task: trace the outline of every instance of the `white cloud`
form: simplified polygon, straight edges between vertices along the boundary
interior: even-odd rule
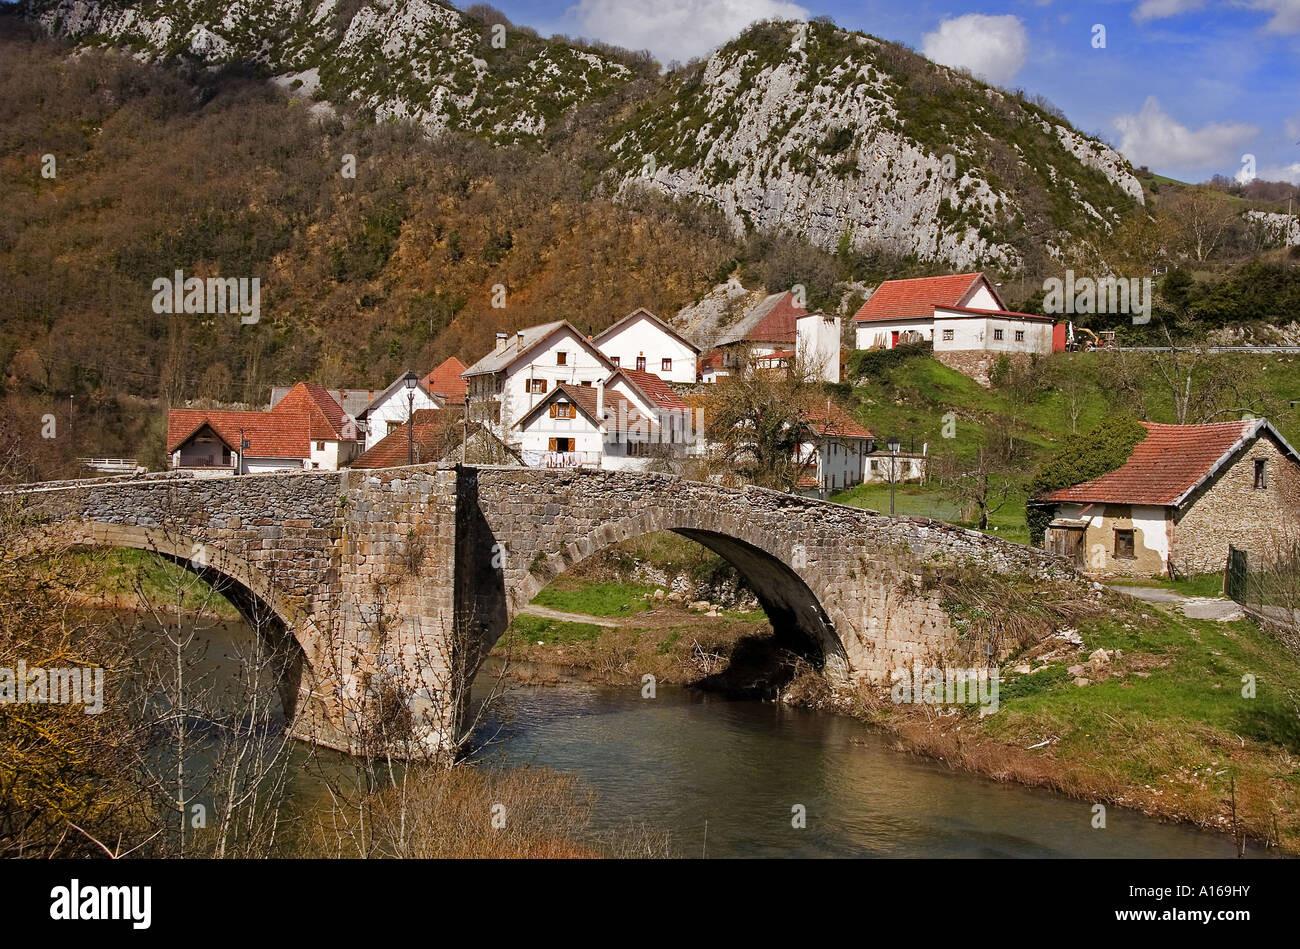
[[[1297,115],[1284,119],[1283,125],[1285,133],[1289,141],[1300,145],[1300,112]]]
[[[674,59],[683,61],[703,55],[737,35],[755,21],[767,19],[802,20],[809,17],[808,9],[786,0],[596,0],[582,0],[566,11],[566,17],[575,21],[582,34],[634,50],[649,49],[664,63]]]
[[[1252,9],[1270,12],[1272,16],[1264,28],[1267,32],[1288,34],[1300,32],[1300,0],[1246,0],[1245,5]]]
[[[1122,136],[1119,150],[1136,165],[1158,166],[1168,169],[1179,168],[1198,171],[1215,166],[1236,168],[1239,163],[1242,146],[1259,131],[1256,127],[1241,123],[1212,123],[1194,131],[1179,123],[1162,110],[1156,97],[1148,97],[1140,113],[1119,116],[1114,123]]]
[[[1256,177],[1266,181],[1288,181],[1293,184],[1300,186],[1300,161],[1283,166],[1266,166],[1258,169]]]
[[[930,59],[947,66],[968,68],[975,75],[991,83],[1002,85],[1009,84],[1025,63],[1029,45],[1028,36],[1022,21],[1014,15],[993,16],[978,14],[969,14],[942,21],[937,31],[923,35],[923,52]]]
[[[1133,18],[1139,22],[1144,22],[1171,17],[1186,12],[1204,7],[1206,0],[1143,0],[1137,6],[1133,13]]]

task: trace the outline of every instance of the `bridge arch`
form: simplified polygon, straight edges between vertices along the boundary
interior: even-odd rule
[[[309,686],[303,679],[314,667],[311,659],[317,647],[317,639],[312,634],[310,621],[277,589],[267,575],[237,555],[188,535],[171,530],[82,520],[61,531],[59,538],[75,547],[135,549],[153,553],[206,580],[236,608],[254,634],[260,636],[270,649],[277,669],[277,685],[286,722],[293,723]]]
[[[461,552],[467,562],[487,550],[504,563],[504,570],[482,563],[468,567],[477,579],[466,592],[472,604],[466,611],[480,655],[486,655],[515,617],[544,587],[588,558],[623,541],[658,532],[670,532],[708,548],[734,567],[760,602],[776,633],[777,642],[821,662],[829,676],[843,680],[852,674],[854,665],[841,635],[857,627],[848,613],[841,608],[833,575],[820,568],[827,538],[808,537],[809,543],[790,542],[790,532],[772,532],[769,517],[736,517],[732,511],[686,494],[669,493],[620,516],[580,527],[561,515],[556,526],[522,530],[510,517],[495,519],[493,499],[478,495],[478,530],[469,532],[469,550]]]

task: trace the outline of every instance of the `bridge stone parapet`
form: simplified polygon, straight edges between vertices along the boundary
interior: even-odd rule
[[[655,473],[427,466],[370,471],[300,472],[215,479],[111,479],[24,488],[28,503],[43,516],[45,533],[76,543],[149,549],[223,582],[246,616],[274,616],[281,650],[296,659],[281,685],[295,735],[350,751],[392,744],[394,729],[408,729],[418,747],[434,752],[456,746],[471,680],[481,660],[518,611],[555,577],[608,546],[646,533],[669,531],[705,545],[732,563],[755,591],[782,642],[820,661],[838,679],[877,679],[919,661],[935,665],[963,648],[961,631],[923,579],[938,574],[1004,573],[1043,578],[1074,577],[1065,562],[1040,551],[925,518],[897,517],[756,488],[731,489]]]

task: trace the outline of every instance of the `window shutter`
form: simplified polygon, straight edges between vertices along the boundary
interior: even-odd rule
[[[553,452],[557,450],[557,443],[556,438],[550,437],[548,442],[548,450]]]

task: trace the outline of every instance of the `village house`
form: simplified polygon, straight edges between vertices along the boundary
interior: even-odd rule
[[[397,428],[406,423],[413,412],[424,410],[440,410],[445,408],[445,401],[428,388],[426,379],[417,379],[414,386],[407,386],[407,378],[412,372],[399,377],[375,397],[357,417],[364,431],[365,450],[369,450]]]
[[[692,384],[696,382],[700,348],[680,334],[668,324],[644,308],[639,308],[590,339],[615,367],[652,373],[667,382]]]
[[[1148,432],[1123,466],[1098,478],[1052,492],[1033,503],[1047,505],[1053,517],[1044,535],[1044,546],[1088,570],[1134,576],[1187,576],[1224,569],[1229,545],[1267,556],[1279,542],[1293,538],[1300,505],[1300,456],[1265,419],[1191,425],[1142,423]]]
[[[617,386],[608,386],[602,381],[592,386],[560,383],[516,423],[520,453],[526,466],[551,468],[594,467],[616,470],[644,470],[657,458],[667,454],[671,446],[665,446],[662,434],[653,414],[647,414]]]
[[[410,459],[415,464],[448,463],[518,465],[522,463],[518,453],[509,448],[480,423],[464,421],[462,413],[432,409],[424,409],[414,412],[413,427],[406,422],[401,423],[373,447],[367,450],[348,466],[357,469],[372,469],[405,466]]]
[[[875,447],[875,436],[841,408],[828,400],[825,409],[805,412],[804,418],[813,436],[812,440],[800,446],[794,459],[799,470],[797,485],[799,493],[823,497],[861,483],[865,480],[868,457]]]
[[[856,349],[893,348],[903,343],[931,341],[935,358],[987,386],[989,371],[1003,353],[1011,357],[1050,354],[1053,350],[1053,318],[1008,311],[993,285],[979,272],[935,277],[884,281],[853,317]]]
[[[186,470],[201,478],[292,470],[335,470],[348,464],[361,450],[360,434],[355,423],[324,388],[300,382],[266,412],[192,409],[172,409],[168,415],[167,451],[172,469]]]
[[[841,327],[839,317],[818,313],[810,313],[798,303],[793,292],[788,291],[768,295],[726,330],[701,364],[700,381],[712,382],[747,368],[764,370],[785,369],[796,365],[811,377],[830,382],[839,382],[841,361]]]
[[[460,360],[453,356],[446,359],[421,380],[423,387],[443,401],[446,406],[460,406],[466,401],[467,385],[462,375],[468,367]]]
[[[567,321],[561,320],[520,330],[512,337],[498,332],[493,350],[461,373],[468,385],[469,419],[482,422],[507,443],[517,448],[521,434],[516,424],[561,384],[578,387],[593,386],[607,378],[615,368],[607,357]]]

